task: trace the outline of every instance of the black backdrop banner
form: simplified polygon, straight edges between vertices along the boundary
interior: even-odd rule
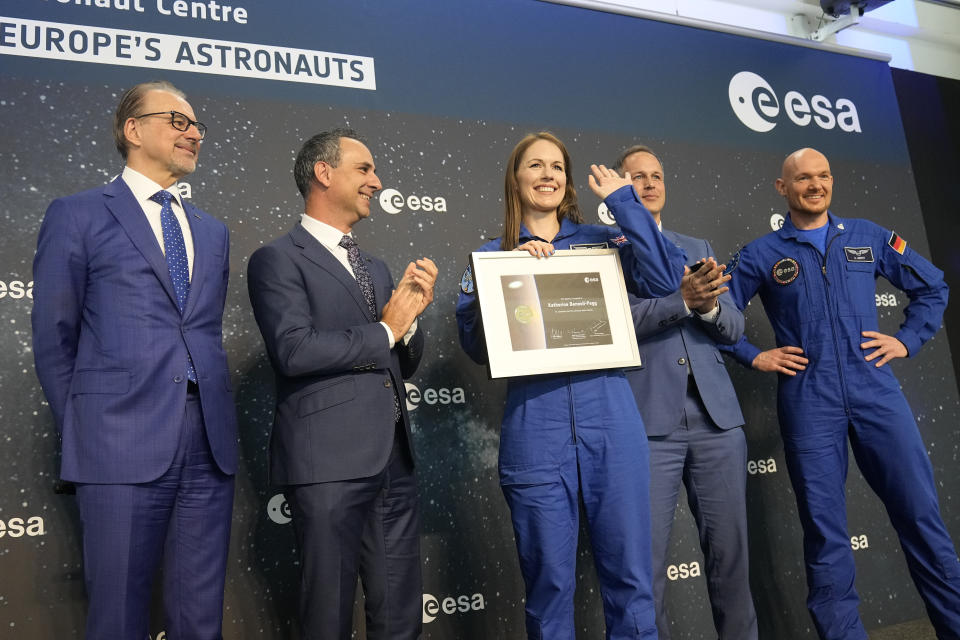
[[[0,158],[2,181],[0,257],[0,638],[69,638],[82,636],[85,610],[77,512],[72,497],[54,494],[58,446],[55,428],[33,372],[29,318],[32,302],[31,266],[40,220],[49,200],[108,181],[123,169],[112,143],[111,114],[122,91],[135,82],[165,77],[186,91],[198,117],[210,127],[198,170],[186,180],[193,202],[226,222],[232,231],[231,275],[224,329],[241,423],[241,451],[226,594],[225,638],[295,638],[297,566],[285,498],[266,481],[266,449],[274,402],[272,375],[246,296],[246,261],[254,249],[296,225],[303,207],[291,174],[295,153],[306,136],[334,126],[351,125],[368,139],[384,185],[371,218],[355,229],[365,247],[386,259],[396,274],[414,256],[430,255],[440,268],[436,300],[424,316],[429,348],[420,370],[407,384],[422,492],[425,639],[523,638],[523,593],[506,506],[499,491],[495,466],[504,388],[459,352],[453,311],[467,255],[500,228],[503,165],[514,144],[527,132],[548,128],[568,143],[583,207],[590,222],[610,222],[585,183],[589,163],[612,163],[621,148],[642,141],[664,158],[668,202],[663,214],[666,227],[711,240],[720,260],[782,222],[783,202],[771,186],[785,154],[806,145],[828,154],[836,177],[834,208],[840,216],[869,218],[896,231],[926,256],[929,251],[889,68],[882,62],[554,4],[504,0],[470,3],[412,0],[306,3],[289,0],[249,0],[241,4],[163,0],[6,0],[0,10]],[[747,420],[751,578],[763,638],[815,638],[806,609],[801,534],[777,430],[774,380],[730,362]],[[861,609],[868,630],[924,615],[882,507],[854,468],[848,484],[850,536],[858,566]],[[951,470],[958,454],[958,398],[946,335],[941,332],[917,358],[894,364],[929,448],[949,529],[960,532],[960,511],[952,505],[960,484]],[[681,503],[671,551],[668,585],[676,639],[712,637],[703,563],[692,518]],[[583,545],[576,613],[579,638],[598,638],[604,618],[589,553]],[[881,280],[877,302],[882,332],[895,333],[908,299]],[[746,328],[760,347],[774,345],[764,314],[751,305]],[[158,615],[152,638],[165,635]]]

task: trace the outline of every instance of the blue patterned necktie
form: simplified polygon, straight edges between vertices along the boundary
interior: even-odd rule
[[[372,317],[377,318],[376,307],[372,278],[360,254],[356,241],[350,235],[344,235],[339,242],[339,246],[347,250],[348,260],[356,280],[370,311]],[[395,422],[400,422],[402,417],[398,392],[394,387],[394,414]]]
[[[161,205],[161,225],[166,259],[181,316],[183,313],[190,289],[189,268],[184,239],[180,225],[176,218],[171,206],[173,195],[164,189],[150,197],[151,200]],[[188,381],[197,382],[197,375],[189,353],[186,370]]]
[[[347,250],[348,261],[353,271],[354,276],[366,302],[372,317],[377,319],[376,306],[372,280],[369,272],[360,254],[358,246],[355,240],[350,235],[344,235],[340,241],[339,246]]]

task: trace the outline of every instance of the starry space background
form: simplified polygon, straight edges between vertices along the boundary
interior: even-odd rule
[[[440,270],[434,303],[423,316],[428,352],[411,382],[423,397],[412,412],[421,493],[424,591],[439,600],[467,596],[468,610],[439,615],[424,626],[424,639],[523,638],[523,592],[509,518],[497,481],[498,432],[505,387],[461,353],[453,313],[468,253],[498,234],[502,216],[503,164],[515,143],[527,132],[550,128],[568,145],[585,218],[599,224],[598,203],[585,182],[590,162],[611,164],[621,148],[640,141],[656,149],[665,163],[667,198],[663,224],[683,233],[709,239],[723,262],[743,244],[771,230],[771,218],[784,209],[772,186],[784,154],[796,148],[797,134],[784,133],[779,142],[710,138],[670,131],[639,115],[627,121],[597,117],[602,108],[572,118],[563,107],[492,112],[486,120],[464,105],[462,117],[432,109],[393,109],[382,100],[356,106],[348,100],[271,90],[278,84],[171,75],[209,129],[196,173],[187,178],[193,203],[225,222],[231,230],[231,279],[224,317],[224,333],[240,420],[241,467],[238,473],[224,617],[225,638],[296,638],[297,568],[293,535],[276,488],[267,484],[266,453],[274,401],[272,373],[250,309],[245,274],[250,253],[297,223],[303,206],[291,173],[299,143],[317,131],[351,125],[366,138],[385,189],[444,202],[445,211],[403,209],[393,215],[374,202],[372,216],[354,229],[361,247],[384,258],[397,276],[409,260],[425,255],[435,260]],[[0,520],[42,518],[42,535],[0,536],[0,638],[79,638],[83,636],[84,602],[78,516],[72,496],[57,493],[57,436],[33,370],[30,331],[31,298],[0,297]],[[111,116],[120,95],[141,73],[0,57],[0,167],[0,208],[5,232],[0,237],[0,280],[29,282],[37,231],[50,200],[111,180],[123,167],[112,143]],[[789,640],[816,637],[804,604],[806,593],[800,529],[777,430],[775,379],[727,361],[747,419],[748,460],[770,462],[768,472],[748,475],[751,578],[762,637]],[[844,217],[866,217],[895,230],[924,256],[930,253],[906,153],[871,157],[850,149],[845,138],[820,134],[815,144],[829,156],[836,179],[833,210]],[[947,528],[960,535],[960,483],[953,472],[960,447],[960,406],[945,332],[940,332],[915,358],[893,364],[929,449]],[[848,484],[850,536],[866,536],[867,544],[855,552],[862,616],[868,630],[924,615],[883,508],[852,464]],[[697,533],[681,493],[669,564],[699,564],[700,576],[667,582],[675,640],[714,638]],[[576,607],[578,639],[599,638],[604,616],[585,528],[581,530]],[[908,299],[881,279],[877,292],[894,296],[897,305],[878,307],[881,331],[895,333]],[[756,300],[747,310],[747,332],[759,347],[773,347],[772,333]],[[454,402],[426,402],[426,390],[447,391]],[[362,609],[357,605],[357,637],[363,637]],[[152,635],[163,630],[158,605]],[[630,91],[619,87],[618,99],[637,99]]]

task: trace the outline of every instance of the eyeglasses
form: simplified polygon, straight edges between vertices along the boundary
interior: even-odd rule
[[[197,121],[191,119],[183,113],[171,110],[169,111],[142,114],[134,117],[136,119],[157,116],[169,116],[171,126],[180,131],[186,132],[191,125],[195,126],[201,139],[205,137],[207,130],[207,126]]]

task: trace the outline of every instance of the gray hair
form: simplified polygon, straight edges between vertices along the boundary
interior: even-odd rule
[[[164,91],[186,100],[186,94],[168,81],[156,80],[138,84],[127,90],[121,98],[114,115],[114,135],[116,148],[125,161],[128,155],[127,141],[124,131],[127,120],[136,117],[141,109],[144,101],[145,95],[151,91]]]

